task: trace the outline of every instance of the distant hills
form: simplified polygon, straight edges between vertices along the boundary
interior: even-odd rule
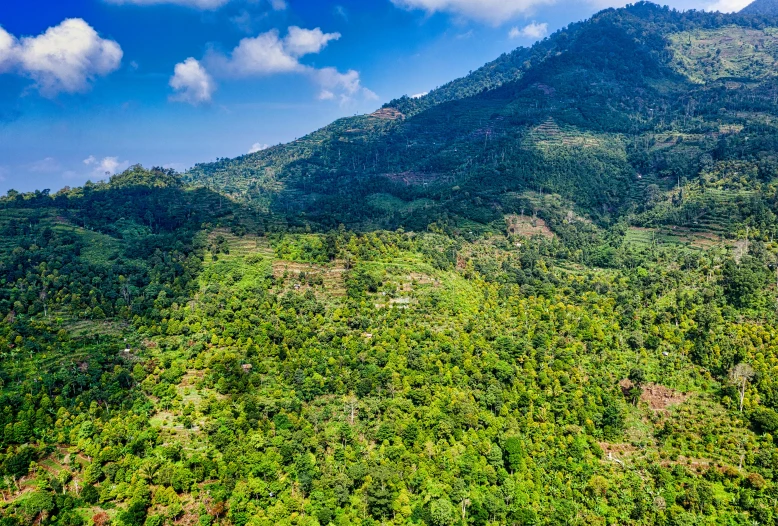
[[[189,182],[209,187],[267,213],[268,225],[331,227],[338,226],[424,229],[434,223],[456,229],[477,229],[509,214],[533,212],[560,229],[573,213],[604,226],[626,218],[634,224],[668,222],[691,228],[710,216],[727,217],[727,221],[710,225],[718,232],[732,232],[741,217],[712,209],[731,202],[727,196],[719,203],[695,204],[703,209],[669,214],[652,209],[689,185],[687,196],[693,196],[699,183],[724,186],[732,175],[724,163],[747,162],[750,172],[774,175],[776,131],[773,115],[777,97],[778,22],[769,16],[748,13],[775,3],[758,1],[740,14],[681,12],[646,2],[601,12],[586,21],[570,25],[529,48],[520,48],[420,98],[405,97],[392,101],[373,114],[342,119],[297,141],[238,158],[198,165],[185,175]],[[540,197],[557,195],[554,207]]]
[[[774,0],[756,0],[744,8],[741,12],[742,14],[755,15],[761,15],[774,16],[778,15],[778,1]]]

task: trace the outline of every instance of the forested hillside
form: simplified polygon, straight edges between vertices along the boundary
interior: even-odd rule
[[[755,0],[743,9],[740,13],[755,15],[759,15],[778,16],[778,3],[774,0]]]
[[[776,145],[778,22],[762,16],[679,13],[642,3],[573,25],[528,49],[518,50],[419,99],[394,100],[373,115],[345,119],[295,142],[241,158],[200,165],[186,174],[135,166],[109,180],[57,192],[9,193],[0,204],[0,525],[124,526],[391,525],[766,525],[778,522],[778,183]]]
[[[469,222],[485,224],[534,207],[532,193],[556,193],[568,201],[576,213],[607,226],[657,200],[670,200],[683,186],[694,183],[714,164],[723,178],[732,175],[719,169],[742,161],[758,173],[774,175],[775,127],[771,114],[776,98],[777,21],[767,16],[693,12],[680,13],[641,2],[625,9],[604,11],[588,21],[573,24],[528,49],[520,49],[424,97],[394,101],[372,115],[344,119],[292,143],[239,158],[199,165],[186,175],[188,181],[220,191],[275,217],[267,226],[330,228],[342,223],[351,228],[424,228],[433,221],[455,231],[469,229]],[[722,225],[721,232],[735,236],[737,225]],[[554,219],[548,211],[538,210],[549,221]],[[711,207],[709,216],[723,215]],[[634,226],[649,226],[639,219]]]

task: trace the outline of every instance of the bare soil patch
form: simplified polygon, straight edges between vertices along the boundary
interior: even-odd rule
[[[508,215],[505,219],[508,234],[519,235],[529,238],[538,235],[548,238],[553,238],[554,234],[543,219],[528,216]]]
[[[387,120],[393,120],[404,119],[405,115],[398,110],[394,108],[382,108],[369,115],[372,117]]]
[[[658,384],[652,383],[648,383],[643,386],[643,392],[641,396],[641,402],[646,404],[652,410],[658,412],[668,410],[670,407],[679,405],[688,400],[689,395],[679,392]],[[633,385],[629,379],[624,379],[619,384],[622,391],[626,396]]]

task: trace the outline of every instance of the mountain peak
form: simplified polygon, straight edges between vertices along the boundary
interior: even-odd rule
[[[741,10],[739,13],[751,15],[774,16],[778,16],[778,0],[756,0]]]

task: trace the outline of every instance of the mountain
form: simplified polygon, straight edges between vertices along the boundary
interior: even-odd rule
[[[741,14],[750,15],[769,16],[773,17],[778,15],[778,2],[775,0],[755,0],[740,11]]]
[[[502,220],[503,215],[533,209],[553,223],[563,220],[539,205],[536,196],[557,193],[564,203],[563,216],[572,211],[605,226],[645,208],[647,192],[667,194],[679,185],[700,179],[702,165],[746,158],[768,171],[773,169],[773,122],[764,118],[774,106],[776,45],[775,29],[759,16],[674,11],[645,2],[622,9],[609,9],[584,22],[571,25],[528,49],[519,49],[419,99],[403,98],[391,102],[373,114],[343,119],[297,141],[239,158],[198,165],[185,175],[188,181],[226,193],[291,225],[372,227],[424,229],[431,223],[448,223],[453,228]]]
[[[198,166],[187,174],[136,165],[104,182],[59,191],[9,192],[0,203],[0,526],[342,526],[440,526],[777,524],[778,516],[778,130],[776,126],[778,30],[769,16],[680,13],[642,2],[567,27],[529,49],[519,49],[419,99],[399,98],[370,115],[341,120],[292,143],[243,157]]]

